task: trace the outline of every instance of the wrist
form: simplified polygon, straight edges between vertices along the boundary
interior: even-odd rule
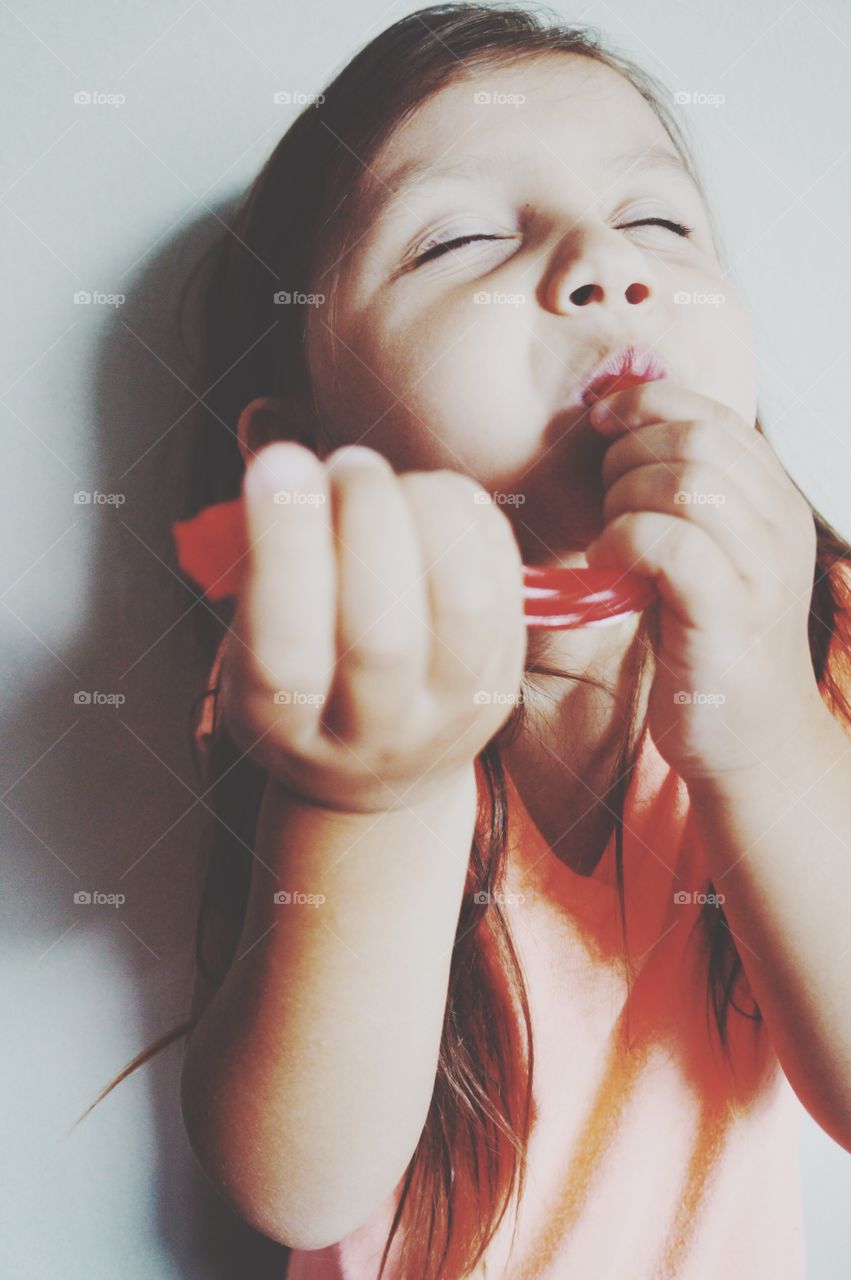
[[[425,775],[413,780],[407,779],[392,783],[384,783],[378,779],[368,785],[347,783],[326,787],[321,794],[312,790],[308,782],[304,784],[270,773],[267,778],[265,790],[271,802],[341,819],[365,820],[392,813],[422,813],[438,810],[446,804],[466,800],[475,806],[477,794],[475,760],[443,774]]]
[[[749,763],[726,770],[712,771],[685,778],[691,797],[717,798],[741,794],[753,794],[756,789],[775,791],[779,788],[786,794],[805,791],[832,765],[848,744],[831,714],[819,696],[814,703],[809,702],[795,722],[779,722],[757,742],[750,745],[751,759]]]

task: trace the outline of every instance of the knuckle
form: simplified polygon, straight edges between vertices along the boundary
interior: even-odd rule
[[[308,649],[303,638],[299,636],[297,641],[291,639],[283,645],[277,636],[273,643],[262,639],[254,644],[246,661],[250,666],[252,685],[264,692],[287,686],[306,688],[319,683],[315,652]]]
[[[641,513],[623,512],[614,517],[606,524],[605,533],[607,541],[622,544],[633,531],[639,520]]]
[[[629,478],[630,472],[618,477],[610,486],[605,493],[603,501],[603,514],[604,520],[609,520],[613,518],[612,513],[617,511],[625,488],[625,483]]]
[[[701,463],[692,459],[688,459],[680,464],[675,475],[670,479],[675,491],[684,491],[688,493],[700,492],[706,487],[707,473],[705,466]]]
[[[690,420],[683,426],[681,438],[687,458],[698,461],[705,461],[712,457],[717,450],[717,433],[712,431],[710,440],[710,432],[706,423],[700,420]]]
[[[617,555],[629,558],[639,555],[642,546],[653,541],[653,525],[644,518],[654,513],[642,511],[625,511],[615,516],[607,523],[604,534],[607,547]]]
[[[622,460],[626,460],[628,448],[634,438],[631,434],[619,438],[606,448],[601,468],[601,478],[607,486],[612,483],[613,477],[617,477],[619,468]]]
[[[347,649],[341,660],[349,668],[355,671],[382,672],[396,672],[410,663],[410,646],[386,628],[376,624],[352,643]]]
[[[271,699],[258,690],[254,689],[249,692],[223,692],[222,705],[222,719],[230,735],[242,751],[251,752],[264,737],[270,726],[271,720]]]

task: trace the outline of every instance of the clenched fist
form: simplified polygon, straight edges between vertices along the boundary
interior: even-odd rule
[[[279,441],[266,446],[250,461],[243,481],[250,552],[222,665],[223,714],[228,730],[240,748],[302,799],[337,810],[370,812],[411,805],[460,776],[505,721],[519,696],[526,654],[521,554],[508,518],[472,478],[449,470],[397,473],[381,454],[358,446],[339,449],[323,462],[301,444]]]

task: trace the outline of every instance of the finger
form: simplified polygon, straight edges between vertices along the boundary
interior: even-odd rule
[[[711,629],[717,622],[719,611],[745,607],[748,592],[725,553],[703,529],[671,516],[650,511],[627,512],[615,518],[586,550],[589,564],[594,568],[604,565],[652,577],[662,599],[683,624],[690,627]]]
[[[231,629],[250,650],[262,681],[271,690],[277,714],[297,737],[316,724],[333,672],[336,577],[328,498],[322,465],[311,451],[293,442],[275,442],[264,447],[249,463],[244,478],[246,528],[250,544],[248,570]]]
[[[412,472],[403,477],[412,510],[416,513],[430,603],[430,621],[432,637],[428,685],[439,696],[469,701],[471,716],[474,710],[473,696],[481,687],[483,669],[498,633],[503,582],[494,560],[489,497],[473,479],[452,471]],[[476,494],[484,494],[484,500],[476,501]]]
[[[502,643],[492,645],[492,664],[485,669],[484,678],[495,689],[517,689],[524,675],[529,636],[525,614],[525,582],[522,555],[514,527],[504,509],[492,502],[486,507],[485,531],[493,547],[493,566],[498,582],[498,597],[501,607],[498,636]]]
[[[333,508],[339,582],[337,632],[337,669],[324,720],[326,729],[350,740],[369,737],[373,742],[396,735],[425,683],[428,659],[428,604],[416,527],[398,479],[388,461],[376,451],[358,449],[358,454],[336,451],[327,462]]]
[[[496,612],[489,646],[479,671],[481,691],[494,696],[517,692],[524,672],[528,641],[528,631],[525,618],[524,573],[522,555],[512,523],[505,511],[477,482],[462,474],[460,478],[470,489],[482,523],[482,531],[489,546],[486,563],[496,587]],[[449,477],[460,476],[457,472],[449,471]]]
[[[767,523],[751,504],[749,495],[744,494],[728,476],[725,480],[718,470],[704,463],[654,463],[638,466],[621,475],[606,493],[602,513],[606,522],[626,512],[643,510],[669,514],[694,524],[703,529],[724,551],[744,582],[754,584],[762,583],[767,575],[779,576],[778,567],[772,564],[772,537]]]
[[[662,379],[626,388],[604,397],[593,405],[589,415],[590,422],[603,436],[614,438],[651,422],[681,420],[703,420],[723,425],[728,432],[735,433],[744,443],[756,433],[753,425],[748,423],[730,406],[686,388],[670,379]]]
[[[719,430],[713,423],[700,420],[654,422],[628,432],[615,439],[606,450],[602,466],[602,479],[607,488],[630,469],[656,462],[672,465],[688,462],[716,467],[722,478],[730,477],[766,519],[773,519],[781,508],[789,486],[788,477],[765,439],[755,432],[743,439],[738,433]]]

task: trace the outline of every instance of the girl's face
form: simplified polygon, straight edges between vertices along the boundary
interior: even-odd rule
[[[599,473],[606,443],[592,428],[579,395],[593,368],[609,353],[630,344],[657,350],[677,383],[731,406],[751,424],[757,414],[754,363],[748,318],[715,254],[707,211],[656,114],[628,81],[605,65],[574,55],[556,54],[501,69],[482,70],[441,90],[400,126],[368,170],[354,245],[339,262],[327,305],[312,311],[309,341],[321,420],[333,447],[358,441],[387,455],[397,470],[447,468],[469,473],[503,503],[527,563],[584,563],[575,553],[601,531],[603,491]],[[648,218],[693,227],[689,237]],[[481,237],[445,250],[435,247],[463,236]]]

